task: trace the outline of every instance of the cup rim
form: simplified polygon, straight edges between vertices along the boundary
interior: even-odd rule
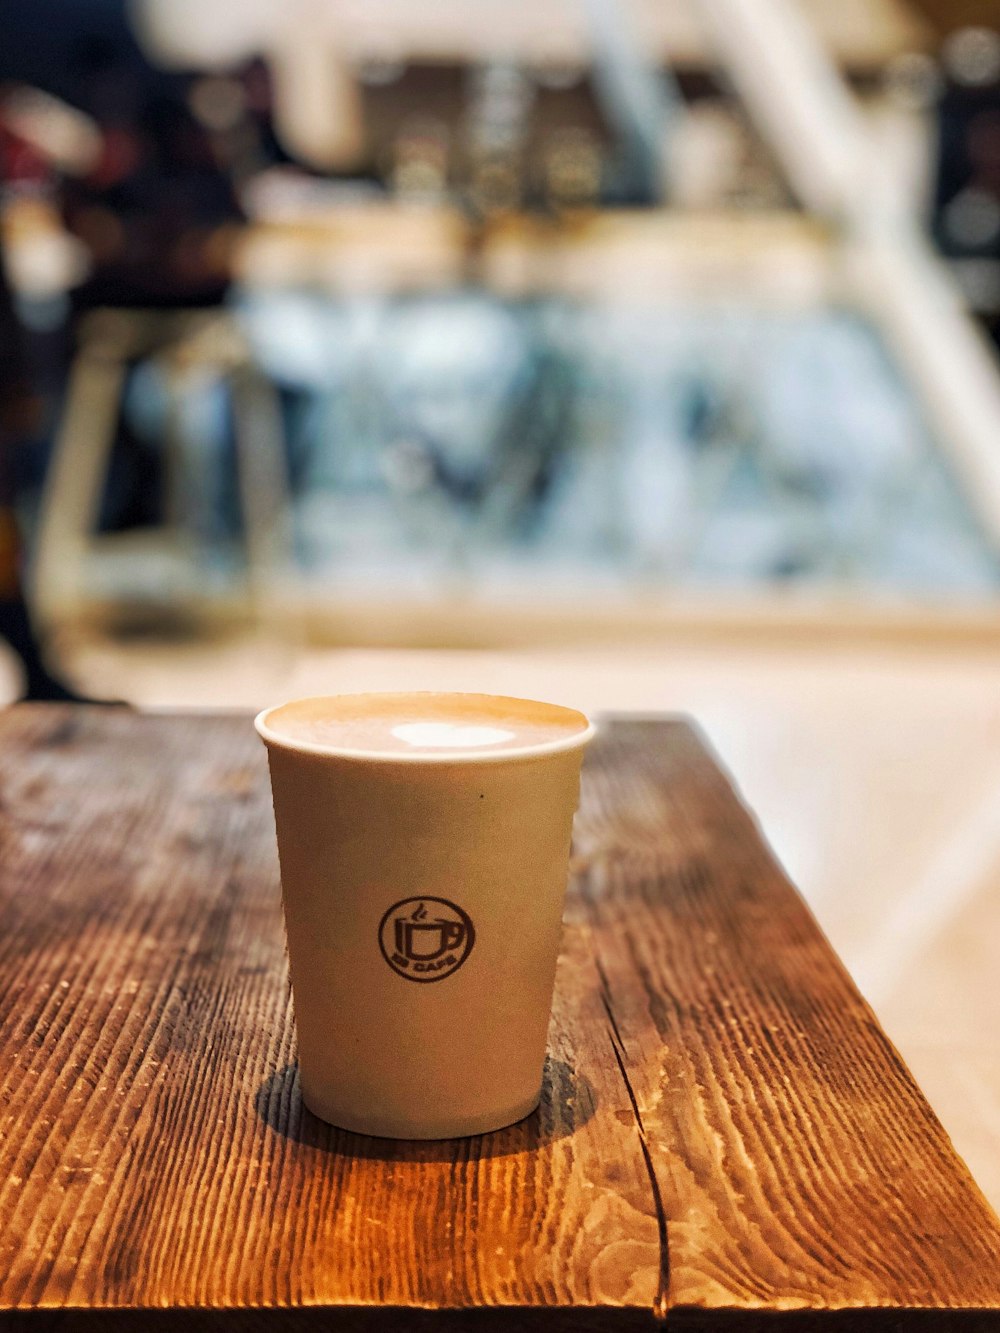
[[[581,748],[587,745],[598,732],[595,723],[579,709],[536,699],[469,691],[428,691],[356,691],[325,695],[300,696],[263,708],[254,719],[254,728],[266,746],[314,756],[384,763],[409,764],[460,765],[475,762],[502,763],[539,758]],[[587,724],[580,730],[564,737],[501,750],[479,749],[411,753],[403,751],[366,749],[293,739],[271,728],[267,720],[270,715],[289,705],[335,699],[375,697],[426,698],[433,695],[460,698],[484,698],[518,704],[534,704],[576,716]]]

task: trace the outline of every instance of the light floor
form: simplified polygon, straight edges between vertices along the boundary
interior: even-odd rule
[[[697,719],[761,819],[765,832],[905,1058],[988,1197],[1000,1210],[1000,651],[995,648],[783,646],[678,640],[658,648],[586,648],[509,652],[307,649],[261,636],[215,644],[77,643],[69,660],[76,679],[87,690],[149,706],[253,708],[298,694],[397,688],[474,689],[551,698],[593,711],[621,709],[685,712]],[[10,665],[0,661],[0,700],[17,688]]]

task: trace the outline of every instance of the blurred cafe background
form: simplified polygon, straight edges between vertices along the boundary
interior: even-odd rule
[[[597,710],[690,711],[739,781],[779,855],[880,1014],[984,1187],[1000,1203],[1000,987],[1000,361],[1000,0],[224,0],[5,0],[0,42],[0,699],[84,698],[152,707],[254,707],[299,694],[375,688],[469,688],[543,696]]]

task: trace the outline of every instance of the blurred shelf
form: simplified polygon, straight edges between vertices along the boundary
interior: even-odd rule
[[[171,601],[135,593],[126,598],[91,597],[82,602],[67,629],[72,632],[109,631],[134,624],[155,629],[158,608],[175,624],[201,625],[207,631],[224,631],[264,617],[276,636],[302,635],[317,646],[474,649],[655,644],[678,638],[709,643],[733,640],[773,646],[837,642],[995,650],[1000,647],[1000,599],[962,602],[845,593],[841,590],[770,590],[603,593],[581,582],[559,594],[543,591],[535,595],[432,594],[415,589],[405,596],[372,590],[334,595],[274,584],[263,607],[249,596],[196,593]]]
[[[365,4],[341,6],[338,11],[338,38],[351,56],[363,60],[374,55],[401,61],[477,61],[505,52],[530,64],[544,65],[589,60],[592,43],[583,6],[564,0],[546,0],[532,4],[512,4],[507,0],[440,0],[432,6],[413,5],[412,0],[365,0]],[[800,0],[802,8],[838,60],[851,70],[869,71],[897,53],[927,45],[929,29],[903,0]],[[716,62],[705,40],[695,4],[665,4],[660,0],[627,0],[625,12],[647,55],[680,69],[712,66]]]
[[[391,201],[350,203],[337,202],[296,212],[280,205],[257,219],[236,242],[233,266],[235,280],[248,288],[286,289],[304,286],[337,293],[384,293],[446,289],[457,285],[463,280],[470,226],[458,210],[447,206],[405,206]]]
[[[558,220],[517,215],[499,220],[474,237],[472,225],[453,208],[405,206],[387,200],[292,214],[281,211],[254,221],[238,244],[233,271],[245,290],[311,288],[330,295],[383,294],[447,290],[472,280],[503,296],[566,295],[583,299],[612,298],[616,301],[678,299],[724,299],[794,308],[823,304],[840,291],[836,249],[830,230],[814,219],[787,209],[770,212],[684,212],[661,210],[609,210],[568,213]]]
[[[910,604],[894,599],[852,598],[841,593],[748,592],[744,595],[715,592],[628,595],[596,594],[581,583],[571,595],[527,598],[471,596],[433,599],[352,598],[300,601],[299,616],[311,640],[318,643],[356,643],[376,646],[467,647],[519,647],[572,642],[638,644],[681,635],[705,639],[740,637],[773,642],[827,639],[964,643],[993,648],[1000,644],[1000,601],[962,607],[944,603]]]
[[[624,211],[603,211],[569,216],[557,226],[540,219],[514,218],[497,224],[483,242],[480,273],[486,286],[503,294],[521,296],[541,292],[617,302],[675,300],[726,301],[788,308],[815,307],[829,301],[838,289],[835,242],[829,230],[813,218],[789,210],[736,212]]]

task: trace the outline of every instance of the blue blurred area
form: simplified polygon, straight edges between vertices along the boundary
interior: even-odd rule
[[[767,314],[749,309],[606,309],[553,300],[510,303],[470,291],[446,297],[344,302],[292,294],[245,297],[239,314],[262,363],[297,405],[287,418],[296,484],[296,526],[300,559],[317,576],[379,579],[402,562],[408,578],[428,580],[457,560],[482,580],[559,577],[572,564],[625,583],[637,576],[670,585],[809,580],[909,590],[982,592],[998,585],[1000,570],[874,332],[849,313]]]

